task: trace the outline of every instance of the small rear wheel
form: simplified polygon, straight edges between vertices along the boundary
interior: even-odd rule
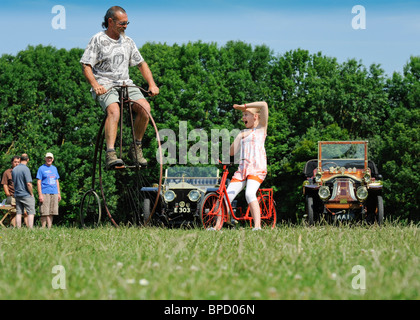
[[[100,224],[101,216],[101,204],[100,199],[97,193],[92,190],[88,190],[84,195],[81,201],[80,210],[80,223],[82,227],[95,227]]]

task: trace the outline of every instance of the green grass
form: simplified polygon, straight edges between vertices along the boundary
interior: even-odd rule
[[[255,233],[248,229],[231,230],[225,229],[221,232],[211,232],[198,229],[187,230],[155,228],[121,228],[107,227],[85,230],[73,228],[55,227],[51,230],[39,229],[0,229],[0,299],[219,299],[420,299],[419,251],[420,233],[418,225],[404,226],[386,223],[384,227],[369,226],[336,226],[324,225],[312,227],[282,225],[275,229]],[[359,265],[365,269],[365,290],[352,288],[362,274],[352,269]],[[53,289],[53,283],[65,284],[66,289]],[[53,274],[55,265],[62,265],[65,269]]]

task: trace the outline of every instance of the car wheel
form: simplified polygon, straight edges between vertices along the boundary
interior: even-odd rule
[[[150,217],[151,213],[151,202],[149,198],[145,198],[143,202],[143,217],[145,225],[147,225],[149,222]]]
[[[382,225],[384,217],[384,212],[383,199],[381,195],[374,195],[370,200],[368,197],[367,208],[367,221],[369,224],[372,223],[377,223],[378,225]]]
[[[375,219],[378,225],[382,225],[384,217],[384,212],[383,199],[381,195],[377,196],[377,204],[376,217]]]
[[[312,196],[306,195],[306,212],[308,224],[312,226],[314,223],[314,201]]]

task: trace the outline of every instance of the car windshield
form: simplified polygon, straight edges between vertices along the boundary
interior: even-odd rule
[[[166,173],[166,177],[180,177],[178,178],[187,177],[195,177],[199,178],[210,177],[218,177],[218,168],[216,167],[169,167]]]
[[[350,143],[340,142],[320,142],[319,147],[319,152],[318,157],[321,163],[323,170],[327,168],[334,167],[338,167],[353,168],[362,169],[365,167],[366,151],[366,142],[354,142]]]
[[[194,185],[215,185],[218,183],[219,175],[219,169],[213,166],[203,167],[184,167],[180,166],[178,167],[170,167],[166,169],[165,180],[165,184],[185,182]]]

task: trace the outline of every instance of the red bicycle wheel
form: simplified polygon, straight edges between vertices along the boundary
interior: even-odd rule
[[[270,200],[269,195],[265,194],[260,198],[259,199],[259,203],[261,211],[261,227],[264,228],[269,228],[273,229],[275,227],[276,223],[276,212],[274,200],[271,205],[270,207]]]
[[[219,199],[219,194],[213,192],[206,195],[203,199],[200,206],[200,217],[202,224],[205,229],[213,228],[219,230],[222,228],[227,211],[226,204],[223,202],[222,208],[219,208],[220,204]]]

